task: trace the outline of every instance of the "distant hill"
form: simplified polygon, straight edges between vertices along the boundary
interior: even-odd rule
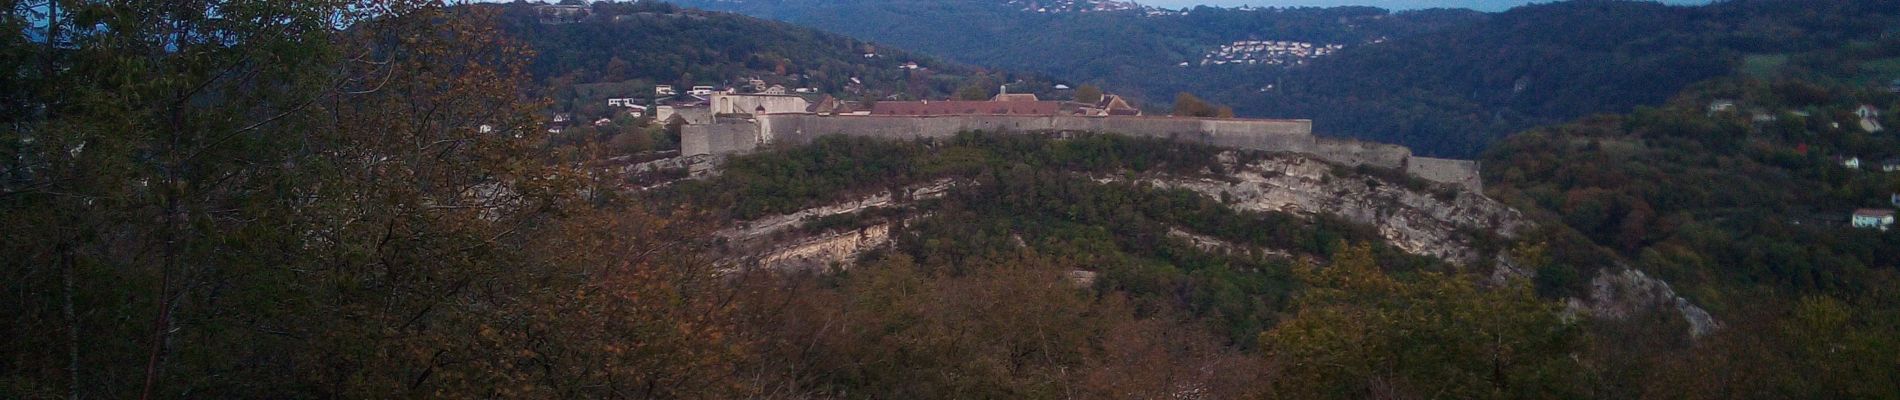
[[[1101,84],[1151,102],[1164,102],[1178,91],[1198,92],[1211,100],[1232,105],[1243,116],[1313,118],[1320,133],[1400,143],[1430,155],[1473,156],[1497,138],[1535,126],[1601,113],[1626,112],[1638,105],[1660,103],[1689,84],[1736,71],[1746,57],[1808,50],[1850,38],[1893,34],[1900,3],[1876,0],[1740,0],[1699,7],[1678,7],[1646,2],[1591,0],[1528,6],[1490,15],[1466,10],[1389,11],[1365,7],[1272,9],[1196,8],[1184,11],[1149,8],[1121,11],[1038,13],[1006,0],[837,0],[680,0],[680,4],[759,15],[926,51],[961,62],[1048,73]],[[1233,56],[1236,42],[1259,40],[1342,46],[1338,51],[1289,63],[1250,63]]]
[[[947,97],[970,79],[989,76],[990,72],[823,31],[735,14],[684,9],[668,4],[644,1],[635,3],[597,3],[569,8],[535,3],[481,4],[471,6],[499,8],[502,29],[530,45],[538,53],[530,71],[552,94],[558,110],[568,110],[609,97],[643,97],[651,94],[653,85],[740,85],[753,78],[794,89],[806,88],[851,99],[896,96],[900,98]],[[1045,79],[1027,75],[1008,78],[1035,81]]]
[[[1562,122],[1593,114],[1628,112],[1637,106],[1660,104],[1690,84],[1735,72],[1749,56],[1801,52],[1842,44],[1846,41],[1894,34],[1900,3],[1866,0],[1791,1],[1759,0],[1725,2],[1703,7],[1675,7],[1629,1],[1578,1],[1520,7],[1466,26],[1343,51],[1339,55],[1286,71],[1275,78],[1275,88],[1263,93],[1238,88],[1209,96],[1232,103],[1241,114],[1314,117],[1319,130],[1388,142],[1403,143],[1427,153],[1469,156],[1501,137],[1536,126]]]

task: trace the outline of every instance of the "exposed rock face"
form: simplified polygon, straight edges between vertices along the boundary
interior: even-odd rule
[[[825,270],[835,266],[844,268],[867,252],[881,248],[891,243],[890,231],[892,224],[880,224],[859,229],[840,232],[830,232],[777,247],[762,254],[757,257],[757,265],[778,269]]]
[[[1691,336],[1698,337],[1711,333],[1721,326],[1710,314],[1674,292],[1670,285],[1663,281],[1649,276],[1638,270],[1623,267],[1618,269],[1601,271],[1592,279],[1589,299],[1566,299],[1567,311],[1611,319],[1624,319],[1640,313],[1656,309],[1672,309],[1681,314],[1688,323]]]
[[[1197,234],[1178,228],[1171,228],[1168,233],[1169,236],[1181,239],[1200,250],[1214,254],[1249,254],[1256,253],[1265,258],[1286,259],[1294,259],[1293,254],[1280,249],[1271,249],[1248,246],[1229,242],[1221,239]]]
[[[768,268],[826,268],[832,266],[848,267],[863,254],[890,245],[892,224],[888,223],[839,232],[832,231],[800,236],[786,234],[814,219],[861,212],[869,209],[900,207],[913,202],[941,197],[957,183],[944,179],[929,183],[880,192],[867,196],[830,205],[740,223],[736,226],[715,232],[715,236],[726,241],[729,256],[722,261],[728,265],[744,265]]]
[[[1409,189],[1405,184],[1368,176],[1336,175],[1332,164],[1298,155],[1281,154],[1241,166],[1229,152],[1221,160],[1232,174],[1218,178],[1152,174],[1131,179],[1161,188],[1185,189],[1219,200],[1238,210],[1287,212],[1302,215],[1326,214],[1374,227],[1389,244],[1409,253],[1440,258],[1457,264],[1470,265],[1492,256],[1496,262],[1491,279],[1500,281],[1534,276],[1502,255],[1487,255],[1474,247],[1476,232],[1486,232],[1510,239],[1532,227],[1520,212],[1474,192],[1462,190],[1449,194]],[[882,192],[822,207],[745,222],[716,234],[728,243],[727,265],[798,269],[848,267],[865,253],[891,246],[894,231],[902,231],[902,220],[851,229],[801,233],[798,229],[813,219],[861,212],[869,209],[905,207],[916,201],[941,197],[962,184],[948,179]],[[1636,270],[1625,267],[1598,272],[1588,298],[1566,300],[1569,311],[1601,318],[1624,319],[1646,310],[1673,309],[1689,322],[1691,335],[1702,336],[1720,327],[1710,314],[1674,292],[1667,283]],[[1279,249],[1255,249],[1175,228],[1168,233],[1206,251],[1227,254],[1257,252],[1269,257],[1293,257]],[[1070,278],[1083,286],[1093,281],[1095,274],[1080,270]],[[1094,178],[1099,182],[1127,181],[1123,175],[1107,175]]]
[[[1234,209],[1250,211],[1279,211],[1305,215],[1332,214],[1350,221],[1377,227],[1382,236],[1397,248],[1416,254],[1437,257],[1456,263],[1467,264],[1477,261],[1482,255],[1471,246],[1474,239],[1464,232],[1475,231],[1492,232],[1509,239],[1528,226],[1521,213],[1476,193],[1459,191],[1451,199],[1440,199],[1431,194],[1411,190],[1400,184],[1369,177],[1337,177],[1332,175],[1333,165],[1305,157],[1277,156],[1246,165],[1237,165],[1231,156],[1222,156],[1232,173],[1229,181],[1168,176],[1142,178],[1144,182],[1160,187],[1186,189],[1217,199],[1225,199]]]

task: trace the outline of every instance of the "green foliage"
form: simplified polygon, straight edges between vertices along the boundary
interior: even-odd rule
[[[744,84],[741,79],[756,77],[789,87],[807,87],[842,97],[857,92],[905,95],[912,98],[940,98],[949,95],[963,78],[978,75],[974,69],[817,30],[731,14],[682,9],[667,3],[645,0],[634,2],[596,2],[587,17],[575,23],[543,24],[531,3],[477,4],[467,7],[499,9],[501,31],[520,39],[537,52],[530,70],[556,102],[554,109],[573,112],[604,103],[604,99],[616,97],[648,98],[654,85],[674,85],[682,88],[697,85]],[[908,62],[916,62],[926,69],[914,71],[898,68]]]
[[[1117,135],[1089,135],[1062,140],[1015,134],[966,133],[940,142],[893,142],[846,136],[827,136],[806,147],[732,158],[721,176],[702,183],[684,183],[680,193],[660,194],[658,198],[691,198],[707,209],[730,211],[725,217],[743,220],[794,211],[870,192],[948,178],[961,188],[915,212],[930,215],[907,223],[908,234],[898,236],[897,255],[961,274],[966,266],[996,263],[1024,249],[1076,263],[1101,274],[1096,288],[1126,295],[1144,312],[1179,310],[1202,320],[1240,347],[1252,347],[1254,336],[1274,323],[1288,293],[1287,259],[1261,255],[1266,248],[1314,258],[1332,255],[1341,241],[1375,243],[1383,240],[1376,230],[1330,217],[1305,217],[1277,212],[1239,212],[1207,196],[1184,190],[1163,190],[1132,182],[1097,183],[1091,176],[1137,177],[1156,172],[1193,176],[1222,170],[1217,148]],[[1376,254],[1383,265],[1403,271],[1448,269],[1441,263],[1381,245]],[[839,220],[814,221],[819,226],[844,227],[897,218],[893,210],[880,210]],[[1180,236],[1183,232],[1231,243],[1234,248],[1224,251],[1201,247]]]
[[[1425,273],[1403,280],[1382,273],[1366,246],[1346,248],[1328,266],[1295,268],[1296,275],[1306,287],[1294,300],[1297,311],[1284,322],[1260,337],[1267,354],[1286,369],[1273,382],[1276,394],[1290,398],[1389,398],[1425,393],[1453,398],[1554,398],[1579,397],[1586,392],[1580,363],[1569,355],[1580,348],[1581,330],[1558,315],[1558,305],[1538,299],[1522,281],[1501,288],[1481,289],[1466,277]]]
[[[1084,85],[1076,90],[1074,100],[1081,103],[1092,104],[1100,102],[1104,94],[1101,88],[1095,85]]]

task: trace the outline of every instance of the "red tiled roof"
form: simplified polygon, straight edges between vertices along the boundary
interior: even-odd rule
[[[918,116],[941,115],[1056,115],[1060,107],[1060,102],[1030,101],[933,101],[899,102],[883,101],[873,105],[872,115],[914,115]]]

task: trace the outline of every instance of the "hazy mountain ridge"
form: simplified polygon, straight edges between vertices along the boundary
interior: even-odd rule
[[[1641,2],[1590,0],[1528,6],[1491,14],[1459,10],[1426,10],[1394,13],[1367,7],[1240,10],[1203,7],[1180,13],[1121,12],[1066,14],[1031,13],[980,0],[929,2],[797,1],[741,2],[683,0],[681,4],[754,14],[919,49],[963,62],[1050,73],[1081,81],[1096,82],[1150,102],[1165,102],[1177,91],[1194,92],[1234,107],[1243,116],[1313,118],[1320,133],[1403,144],[1429,155],[1471,157],[1497,138],[1528,128],[1598,113],[1627,112],[1635,106],[1660,103],[1691,83],[1732,73],[1746,54],[1805,51],[1839,44],[1843,39],[1888,33],[1900,12],[1895,3],[1870,0],[1749,0],[1690,7]],[[1295,65],[1178,65],[1198,62],[1210,51],[1241,40],[1283,40],[1344,46],[1342,50]]]

